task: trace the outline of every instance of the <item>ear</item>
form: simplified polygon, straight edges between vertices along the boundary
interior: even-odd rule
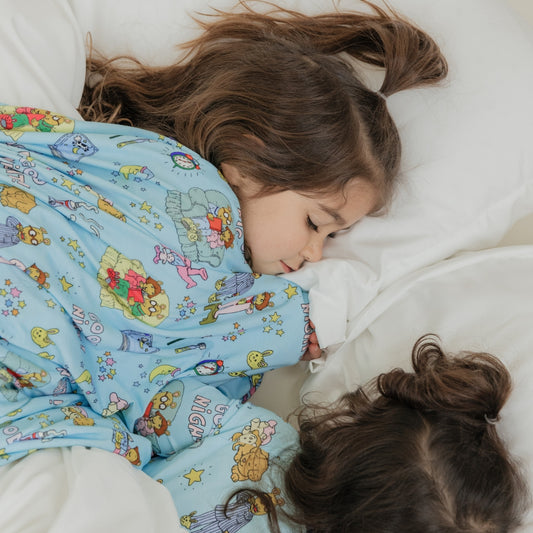
[[[227,163],[221,163],[221,170],[224,177],[231,187],[235,190],[242,188],[244,185],[245,180],[239,171],[234,165]]]

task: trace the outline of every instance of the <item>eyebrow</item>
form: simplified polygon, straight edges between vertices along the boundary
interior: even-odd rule
[[[335,222],[342,226],[344,226],[347,224],[343,217],[340,215],[333,209],[325,205],[321,204],[318,205],[321,209],[335,220]]]

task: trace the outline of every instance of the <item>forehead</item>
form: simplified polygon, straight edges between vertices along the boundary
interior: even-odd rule
[[[317,204],[318,208],[330,217],[332,221],[342,226],[349,225],[363,216],[373,211],[378,203],[378,195],[374,187],[367,182],[354,180],[346,185],[341,191],[327,192],[312,197]]]

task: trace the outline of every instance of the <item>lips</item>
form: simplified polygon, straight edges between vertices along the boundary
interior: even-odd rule
[[[280,261],[280,262],[285,273],[289,273],[294,271],[294,269],[292,268],[284,262],[282,261]]]

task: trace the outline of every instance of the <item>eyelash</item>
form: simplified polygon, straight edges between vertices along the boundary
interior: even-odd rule
[[[307,220],[307,224],[313,231],[318,232],[318,226],[315,224],[313,222],[308,215]],[[337,233],[335,232],[332,233],[327,236],[327,237],[332,239],[336,237]]]
[[[318,230],[318,226],[315,224],[313,222],[310,218],[311,217],[307,216],[307,224],[313,231],[317,232]]]

